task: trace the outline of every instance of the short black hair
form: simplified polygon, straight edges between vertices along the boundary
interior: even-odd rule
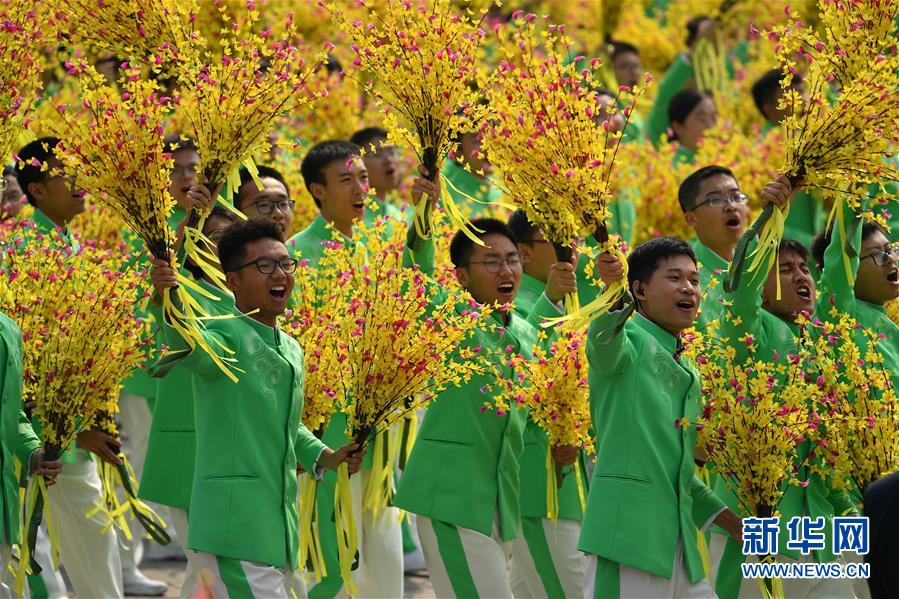
[[[626,42],[620,41],[612,41],[611,43],[612,49],[610,55],[612,62],[621,54],[632,53],[639,56],[639,52],[636,46]]]
[[[517,239],[519,243],[525,243],[531,240],[534,233],[538,228],[535,224],[531,223],[523,209],[517,209],[509,218],[507,225],[510,230]]]
[[[163,146],[165,151],[173,154],[177,152],[190,150],[191,151],[197,152],[197,146],[193,140],[176,134],[168,136],[163,140]]]
[[[311,184],[325,185],[324,169],[329,165],[337,161],[345,162],[355,157],[361,157],[361,149],[355,144],[348,141],[336,140],[329,140],[317,144],[311,148],[304,158],[301,164],[301,173],[306,187],[312,196],[317,207],[321,206],[320,201],[312,194]]]
[[[830,228],[820,232],[816,235],[812,243],[811,249],[811,253],[816,266],[819,271],[823,271],[825,264],[825,253],[830,244],[832,237],[833,225]],[[881,232],[885,233],[884,229],[875,221],[865,220],[862,225],[862,242],[866,239],[877,232]]]
[[[233,224],[224,231],[222,237],[217,245],[217,251],[220,262],[225,273],[232,272],[243,263],[246,257],[245,245],[261,239],[273,239],[280,242],[284,241],[280,228],[272,220],[260,218],[250,218],[250,219]]]
[[[55,158],[54,150],[61,141],[58,137],[42,137],[27,144],[18,152],[15,173],[18,182],[30,204],[36,205],[35,199],[32,195],[29,188],[30,184],[46,181],[47,171],[42,169],[42,165],[46,164],[51,158]]]
[[[707,20],[715,20],[706,15],[699,15],[690,19],[686,24],[687,32],[686,45],[689,47],[693,45],[699,33],[699,27],[701,23]]]
[[[223,207],[215,205],[207,218],[219,217],[227,220],[233,224],[233,223],[237,222],[237,217],[234,212]],[[184,267],[195,279],[200,280],[203,273],[202,269],[189,260],[184,260]]]
[[[2,175],[4,178],[9,176],[11,175],[15,177],[16,172],[14,167],[10,165],[3,165]]]
[[[517,247],[518,240],[510,228],[500,220],[493,218],[476,218],[471,220],[471,227],[478,230],[474,236],[481,239],[490,234],[498,234],[506,237]],[[450,244],[450,259],[455,268],[467,265],[476,243],[461,230],[456,232]]]
[[[789,252],[797,255],[804,261],[808,263],[810,256],[809,249],[802,243],[796,240],[788,238],[783,238],[779,245],[779,253]]]
[[[674,237],[657,237],[649,240],[638,245],[632,250],[627,259],[628,265],[628,284],[631,289],[635,281],[645,282],[649,281],[658,268],[663,260],[680,255],[689,257],[695,264],[697,261],[695,253],[691,246],[684,240]]]
[[[781,86],[782,73],[780,69],[771,69],[755,81],[752,86],[751,92],[755,105],[760,113],[765,117],[763,106],[767,103],[773,100]]]
[[[701,182],[711,177],[719,175],[725,175],[737,180],[732,170],[726,167],[715,165],[709,165],[699,169],[684,179],[680,185],[678,191],[678,201],[681,208],[682,212],[687,213],[693,208],[698,195]]]
[[[364,128],[356,132],[350,137],[349,141],[366,151],[370,151],[370,146],[374,145],[374,142],[386,140],[388,136],[388,132],[384,129],[380,127],[373,126]]]
[[[706,93],[690,89],[686,89],[679,92],[672,97],[668,106],[668,119],[670,124],[677,123],[684,123],[690,114],[703,99],[707,98],[712,99],[711,95]],[[671,137],[672,141],[677,138],[673,134]]]
[[[257,168],[259,179],[266,178],[271,178],[283,184],[289,198],[290,194],[290,189],[282,174],[274,168],[264,165],[259,165]],[[246,184],[253,182],[253,177],[246,167],[242,167],[239,172],[240,182],[236,195],[235,202],[235,207],[241,209],[243,199],[242,190]]]

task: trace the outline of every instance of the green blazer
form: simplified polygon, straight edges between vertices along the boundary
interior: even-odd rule
[[[194,394],[203,393],[203,381],[193,376],[189,370],[177,366],[168,371],[162,379],[154,379],[158,388],[152,394],[155,399],[145,461],[139,488],[139,494],[141,498],[184,510],[189,510],[194,474],[196,443],[194,404]],[[199,301],[208,315],[231,314],[234,309],[234,296],[200,280],[199,285],[217,297],[217,302],[185,289]],[[157,322],[162,322],[161,310],[158,310]]]
[[[442,176],[448,183],[448,192],[464,214],[471,217],[480,216],[487,208],[487,204],[501,200],[502,192],[494,186],[490,178],[484,180],[474,175],[459,163],[451,159],[446,159],[442,169]]]
[[[663,138],[669,127],[668,114],[668,106],[672,97],[685,88],[693,74],[693,66],[686,54],[682,52],[676,58],[664,75],[658,85],[658,90],[650,114],[646,123],[646,131],[647,139],[657,146],[661,143],[667,142],[667,138]]]
[[[633,312],[633,300],[629,298],[626,308],[597,317],[589,327],[587,349],[593,423],[597,438],[597,464],[592,481],[578,546],[582,551],[642,570],[670,580],[678,541],[683,543],[684,564],[694,584],[704,576],[695,529],[702,526],[726,506],[694,474],[695,423],[700,411],[700,379],[694,366],[684,358],[676,359],[677,339],[641,315],[629,318]],[[685,417],[691,426],[679,426],[675,423]]]
[[[446,522],[491,536],[498,511],[502,538],[508,540],[516,537],[520,526],[519,482],[520,460],[523,449],[523,434],[527,417],[526,411],[515,407],[507,414],[499,417],[494,410],[482,411],[485,397],[479,389],[494,381],[484,376],[475,376],[460,387],[450,387],[429,405],[406,468],[400,481],[394,504],[404,510],[436,520]],[[481,330],[465,343],[472,347],[479,345],[486,351],[499,350],[509,346],[527,358],[532,358],[531,349],[536,340],[536,330],[513,312],[507,324],[494,331]],[[434,257],[433,239],[417,239],[413,247],[406,250],[403,261],[408,267],[415,261],[425,273],[433,273]],[[505,365],[503,376],[512,377],[512,369]],[[471,309],[470,304],[466,303],[458,309]]]
[[[700,305],[700,312],[696,320],[695,327],[700,331],[706,329],[711,322],[718,319],[724,309],[723,296],[723,278],[729,266],[729,262],[710,249],[697,239],[691,243],[699,263],[700,282],[702,293],[702,297]]]
[[[15,322],[0,311],[0,544],[13,545],[19,542],[20,515],[19,510],[19,487],[14,462],[17,458],[27,471],[31,453],[41,445],[22,409],[22,334]]]
[[[309,472],[314,472],[319,455],[325,446],[303,426],[300,419],[303,405],[303,354],[300,345],[291,336],[242,315],[237,318],[210,321],[204,334],[213,348],[220,343],[232,351],[238,367],[242,369],[236,384],[222,373],[208,354],[201,350],[190,352],[181,336],[168,325],[164,326],[165,338],[173,354],[162,359],[160,365],[178,364],[193,374],[202,391],[195,394],[196,442],[196,462],[190,507],[190,530],[187,546],[192,549],[234,559],[259,562],[281,568],[298,569],[297,463]]]
[[[524,447],[520,462],[521,479],[520,504],[522,517],[535,518],[546,518],[547,514],[546,492],[547,476],[546,464],[548,444],[548,435],[528,417],[524,433]],[[527,274],[523,274],[515,302],[516,312],[536,328],[540,327],[543,319],[556,317],[561,315],[544,294],[545,284],[538,279]],[[558,490],[559,518],[580,521],[583,515],[575,476],[573,470],[564,477],[562,486]],[[586,496],[587,489],[586,464],[582,454],[575,466],[581,469],[581,475]],[[551,329],[546,329],[549,333],[544,343],[548,348],[554,340]]]

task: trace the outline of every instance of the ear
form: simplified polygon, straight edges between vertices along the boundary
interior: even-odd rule
[[[455,270],[457,279],[459,283],[462,287],[467,289],[470,282],[469,274],[467,268],[463,266],[464,267],[457,267]]]
[[[228,272],[225,276],[225,282],[228,289],[232,291],[235,295],[240,288],[240,283],[238,274],[235,272]]]
[[[46,198],[45,194],[46,188],[42,182],[32,182],[27,185],[27,190],[30,196],[34,198],[37,201],[42,201]]]
[[[674,133],[679,140],[684,130],[684,127],[681,123],[671,122],[669,126]]]
[[[522,243],[518,243],[517,248],[520,256],[523,263],[529,264],[533,262],[533,258],[532,249],[529,244]]]
[[[695,229],[698,225],[698,221],[694,212],[692,210],[684,213],[684,220],[690,227]]]
[[[310,186],[310,192],[313,197],[321,203],[326,195],[325,186],[321,184],[317,183],[312,183]]]
[[[646,297],[645,292],[645,287],[643,281],[635,280],[631,286],[631,290],[632,294],[636,300],[641,301],[645,300]]]

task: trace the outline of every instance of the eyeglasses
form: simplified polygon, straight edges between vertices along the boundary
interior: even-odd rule
[[[206,236],[208,240],[216,244],[218,244],[222,237],[225,229],[216,229],[207,234]]]
[[[891,246],[885,250],[879,249],[872,250],[868,255],[860,257],[860,260],[871,258],[875,265],[881,267],[886,265],[888,258],[895,260],[899,257],[899,247]]]
[[[295,204],[294,200],[280,200],[276,201],[268,200],[260,200],[252,203],[252,204],[260,214],[267,215],[271,214],[276,207],[282,213],[293,211]]]
[[[736,205],[745,204],[748,202],[748,195],[738,192],[731,195],[725,196],[720,196],[716,195],[708,198],[704,201],[693,206],[692,211],[707,204],[714,207],[721,207],[728,203]]]
[[[507,265],[511,271],[521,269],[521,263],[520,256],[516,255],[501,260],[493,258],[483,261],[469,262],[469,265],[476,264],[482,264],[488,272],[494,274],[499,272],[503,264]]]
[[[290,274],[295,271],[298,261],[291,258],[284,258],[280,260],[276,260],[272,258],[264,257],[260,257],[253,261],[248,262],[233,269],[229,272],[235,272],[248,266],[255,265],[258,271],[262,274],[272,274],[275,270],[276,266],[280,268],[283,273]]]

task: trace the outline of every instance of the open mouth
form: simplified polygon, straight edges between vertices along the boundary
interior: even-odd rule
[[[741,224],[741,220],[737,217],[733,217],[729,219],[725,223],[728,228],[734,229],[739,228],[740,228]]]
[[[357,211],[364,211],[365,205],[364,199],[353,203],[353,209]]]
[[[899,271],[895,270],[894,270],[888,275],[887,276],[887,280],[891,283],[895,284],[895,283],[899,282]]]
[[[805,285],[803,285],[797,288],[796,292],[798,296],[804,299],[811,299],[811,291],[809,287]]]
[[[681,300],[676,303],[676,305],[679,309],[686,310],[693,310],[695,307],[695,302],[691,300]]]
[[[514,283],[501,283],[497,288],[501,294],[512,294],[514,291]]]
[[[269,292],[271,296],[277,300],[282,300],[286,297],[287,289],[285,285],[277,285],[270,288]]]

